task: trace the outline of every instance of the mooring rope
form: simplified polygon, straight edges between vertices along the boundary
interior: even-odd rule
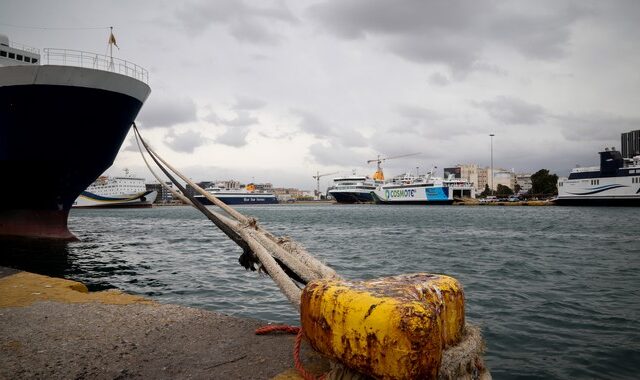
[[[293,354],[294,358],[294,364],[296,369],[305,380],[324,380],[325,374],[318,377],[306,370],[303,365],[300,356],[301,345],[304,334],[300,327],[285,325],[269,325],[256,329],[255,334],[258,335],[265,335],[274,332],[280,331],[296,335]]]
[[[301,290],[294,280],[305,284],[309,281],[325,277],[337,277],[335,271],[321,263],[295,244],[285,239],[279,239],[263,230],[254,218],[246,217],[207,192],[171,166],[149,147],[134,122],[133,128],[137,138],[154,162],[160,169],[190,202],[197,209],[206,216],[231,239],[243,249],[243,256],[247,255],[260,264],[293,305],[299,309]],[[215,205],[219,205],[234,221],[209,209],[187,192],[186,188],[168,171],[170,170],[188,183],[195,191],[211,200]],[[142,151],[139,145],[140,152],[144,155]]]

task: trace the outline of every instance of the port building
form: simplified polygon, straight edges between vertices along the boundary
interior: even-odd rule
[[[640,155],[640,130],[636,130],[628,132],[621,134],[621,153],[624,158],[631,158],[635,156]]]

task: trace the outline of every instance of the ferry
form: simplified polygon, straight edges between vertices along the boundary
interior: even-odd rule
[[[367,176],[361,176],[353,174],[353,175],[333,178],[333,186],[328,190],[328,194],[332,196],[336,201],[338,203],[370,203],[374,201],[371,193],[377,188],[375,187],[383,183],[383,181],[377,181],[372,179]]]
[[[630,159],[622,157],[621,153],[613,148],[606,148],[600,153],[600,166],[579,168],[574,168],[567,177],[560,178],[557,183],[558,191],[558,196],[554,199],[554,203],[561,205],[634,206],[640,206],[640,156],[636,156]]]
[[[85,190],[81,194],[74,202],[72,208],[114,208],[151,207],[157,196],[157,191],[152,191],[146,190],[144,179],[126,175],[123,177],[115,177],[101,176]]]
[[[431,172],[423,175],[416,175],[409,173],[403,174],[393,177],[391,181],[377,187],[372,193],[372,195],[376,204],[408,204],[441,205],[451,204],[459,197],[464,197],[475,198],[475,189],[472,183],[464,179],[454,178],[450,176],[446,179],[439,177],[434,177]]]
[[[220,185],[215,185],[207,187],[204,190],[219,199],[226,204],[231,205],[256,204],[277,204],[278,200],[275,194],[262,190],[256,190],[255,185],[250,184],[240,188],[226,188]],[[193,196],[196,200],[205,205],[212,205],[213,203],[206,197],[200,194]]]
[[[10,42],[8,36],[0,35],[0,173],[17,186],[0,186],[0,235],[75,240],[75,236],[69,231],[67,222],[69,211],[78,197],[97,177],[111,166],[132,124],[151,91],[148,85],[148,72],[136,64],[109,56],[75,50],[59,49],[38,49]]]

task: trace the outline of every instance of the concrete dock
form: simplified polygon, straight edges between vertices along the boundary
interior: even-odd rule
[[[183,378],[200,379],[300,379],[294,368],[293,349],[295,336],[280,333],[258,336],[253,332],[266,323],[187,307],[157,303],[145,298],[116,291],[88,292],[83,283],[33,274],[0,267],[0,379],[32,378],[61,379],[115,379],[138,378],[169,379]],[[309,349],[303,347],[302,356],[305,368],[319,375],[328,369],[328,363]]]

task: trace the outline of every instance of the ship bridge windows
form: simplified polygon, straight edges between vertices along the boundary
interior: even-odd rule
[[[599,184],[599,180],[591,180],[590,182],[592,186],[600,185]]]
[[[8,58],[13,59],[15,59],[15,53],[9,52],[8,54]]]
[[[7,52],[2,50],[0,50],[0,57],[7,57]]]

